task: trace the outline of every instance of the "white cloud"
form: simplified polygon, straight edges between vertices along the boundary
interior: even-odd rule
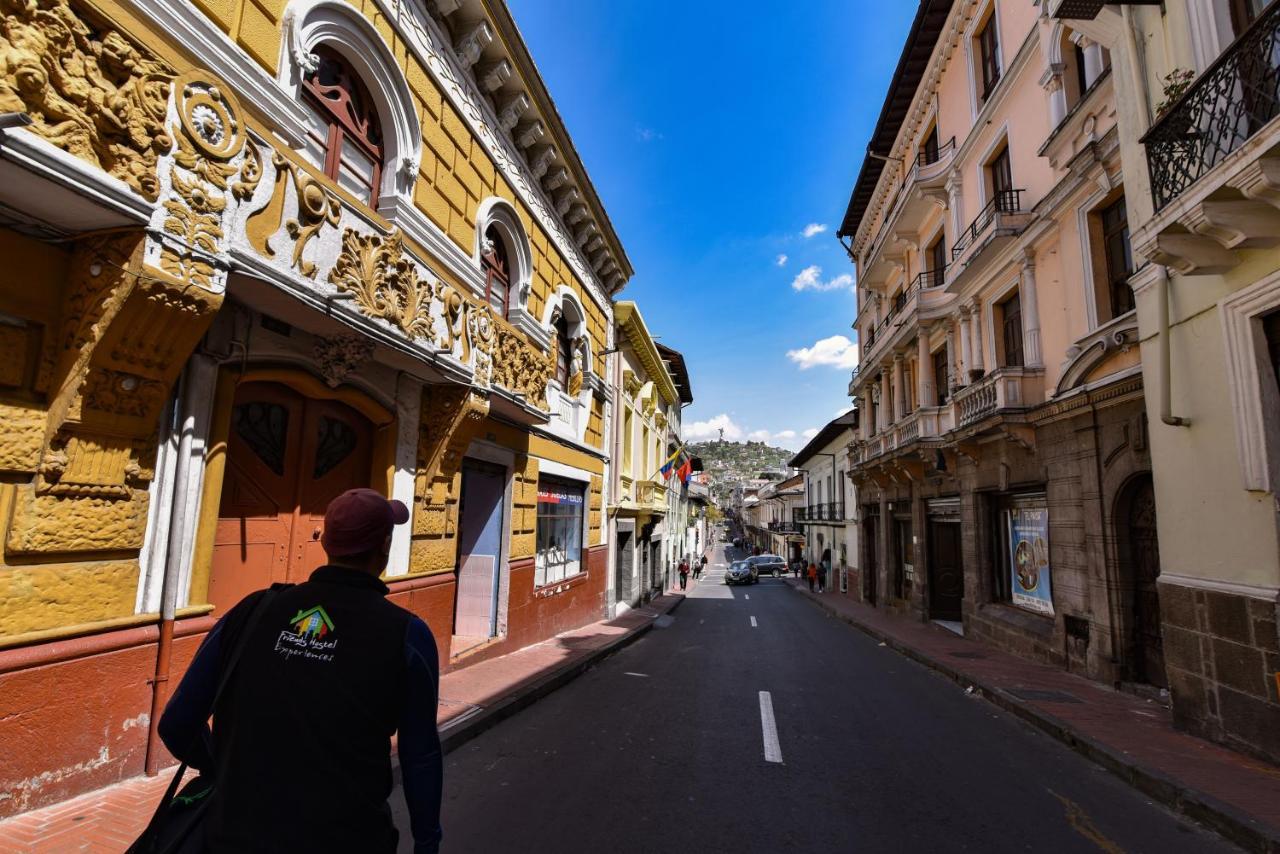
[[[792,430],[784,430],[777,433],[774,438],[781,440],[793,440],[796,436],[796,431]]]
[[[641,126],[636,126],[636,136],[638,140],[646,143],[664,139],[664,135],[655,129]]]
[[[780,267],[785,266],[788,260],[788,256],[785,254],[779,254],[776,259],[776,266]]]
[[[761,429],[759,430],[753,431],[747,435],[748,441],[768,442],[771,437],[770,431]]]
[[[793,280],[791,286],[797,292],[808,290],[821,291],[852,288],[855,278],[850,274],[841,274],[829,280],[823,281],[822,276],[822,268],[817,265],[811,265],[800,272]]]
[[[859,352],[857,346],[845,335],[835,335],[817,341],[811,346],[787,351],[787,357],[804,371],[816,366],[825,365],[850,370],[859,363]]]
[[[812,439],[819,432],[817,428],[809,428],[802,431],[802,436],[807,440]]]
[[[828,226],[825,224],[811,223],[806,225],[802,232],[804,238],[808,239],[827,231]]]
[[[707,420],[695,422],[684,426],[683,437],[685,441],[702,441],[719,439],[722,428],[724,439],[731,441],[739,441],[743,439],[744,433],[743,429],[731,419],[729,415],[723,413]]]
[[[838,418],[852,411],[853,407],[851,406],[846,406],[837,410],[834,415],[835,418]]]

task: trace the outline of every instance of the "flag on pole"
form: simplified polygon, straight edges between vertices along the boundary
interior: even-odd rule
[[[676,473],[680,478],[683,484],[687,484],[692,474],[692,462],[691,458],[686,458]]]
[[[669,457],[661,467],[659,471],[665,480],[669,480],[676,466],[676,463],[680,456],[683,448],[679,448]]]

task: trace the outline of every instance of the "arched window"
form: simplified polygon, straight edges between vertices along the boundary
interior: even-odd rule
[[[571,366],[573,358],[572,342],[567,319],[562,312],[555,324],[556,339],[555,344],[555,379],[560,385],[562,389],[567,389]]]
[[[319,46],[313,51],[318,60],[317,68],[304,77],[302,102],[308,113],[308,123],[305,153],[328,176],[370,206],[376,206],[384,156],[380,123],[367,89],[340,54],[325,46]]]
[[[496,313],[506,319],[508,311],[511,282],[511,272],[506,244],[496,226],[490,225],[485,231],[481,255],[481,261],[485,279],[485,298]]]

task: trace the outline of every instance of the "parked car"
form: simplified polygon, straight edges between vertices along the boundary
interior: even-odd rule
[[[733,561],[726,571],[724,577],[726,585],[743,584],[753,584],[758,582],[758,574],[747,560]]]
[[[787,569],[785,560],[781,556],[770,554],[756,556],[746,559],[756,573],[757,577],[762,574],[773,574],[776,578],[786,574]]]

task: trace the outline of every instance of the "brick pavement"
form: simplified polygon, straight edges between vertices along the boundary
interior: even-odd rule
[[[957,635],[937,625],[888,614],[837,593],[812,594],[801,581],[788,580],[796,590],[830,612],[900,652],[953,679],[1071,746],[1154,798],[1253,851],[1280,853],[1280,768],[1174,729],[1168,708],[1049,666],[1039,664]],[[1027,696],[1026,691],[1049,693]]]
[[[595,662],[646,632],[659,617],[671,611],[685,598],[676,590],[613,620],[594,623],[533,646],[443,675],[437,717],[446,752],[588,669]],[[12,854],[120,854],[145,826],[174,772],[172,767],[153,778],[138,777],[56,804],[0,821],[0,852]]]

